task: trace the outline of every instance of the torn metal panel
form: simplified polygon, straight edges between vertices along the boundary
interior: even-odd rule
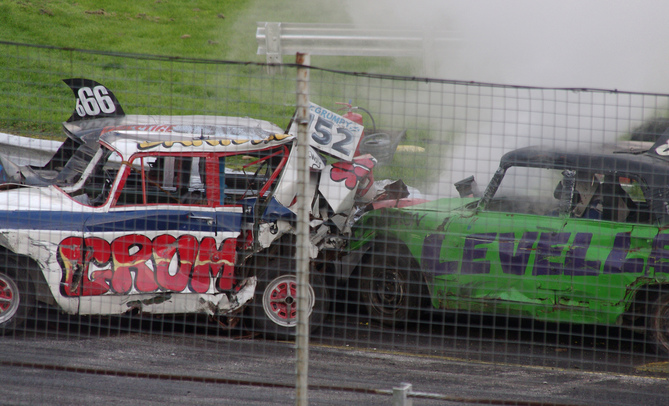
[[[320,200],[321,200],[319,195],[318,195],[314,197],[310,212],[312,217],[318,218],[322,218],[323,216],[319,209],[320,207]],[[327,218],[327,215],[324,217]]]
[[[295,215],[293,211],[281,204],[275,199],[271,198],[268,202],[266,207],[261,218],[262,221],[267,222],[272,222],[282,220],[282,221],[295,222]],[[248,203],[248,207],[252,209],[255,207],[256,199],[250,199],[245,203]]]
[[[274,222],[268,223],[263,223],[259,225],[258,229],[258,233],[257,240],[261,248],[267,248],[271,246],[271,244],[285,234],[294,232],[294,230],[290,223],[283,221],[278,221]]]
[[[358,157],[352,162],[344,162],[342,161],[329,165],[324,169],[319,186],[319,190],[330,206],[334,213],[340,213],[347,212],[353,208],[356,195],[360,193],[359,187],[369,181],[375,161],[370,155]]]
[[[317,228],[312,232],[310,236],[310,240],[309,240],[312,245],[317,245],[327,236],[329,232],[329,228],[325,225],[321,225],[321,226]]]
[[[326,166],[326,162],[324,158],[320,156],[315,148],[309,146],[308,151],[308,164],[310,169],[314,171],[319,172],[323,170]]]
[[[351,275],[353,271],[360,263],[362,259],[364,254],[371,248],[371,244],[365,244],[359,249],[348,252],[347,254],[341,257],[340,261],[336,264],[335,275],[338,279],[347,279]]]
[[[293,147],[290,153],[287,164],[282,173],[281,178],[273,195],[274,197],[279,203],[295,212],[295,207],[298,188],[297,165],[297,148]],[[309,189],[308,196],[314,196],[318,183],[319,172],[312,172],[310,174]],[[319,154],[315,153],[313,154],[317,156]],[[320,167],[319,163],[316,167]]]
[[[350,218],[350,216],[339,214],[336,215],[329,219],[337,228],[339,231],[345,234],[348,233],[349,230],[346,229],[347,226]]]
[[[22,177],[21,168],[17,165],[13,163],[10,159],[3,154],[0,154],[0,181],[3,183],[22,183]]]
[[[323,176],[326,180],[320,183],[319,190],[327,202],[334,213],[341,213],[350,210],[354,203],[355,196],[357,189],[357,180],[353,187],[349,188],[342,188],[342,184],[332,180],[329,176],[331,171],[326,171]],[[329,170],[333,169],[330,165]]]

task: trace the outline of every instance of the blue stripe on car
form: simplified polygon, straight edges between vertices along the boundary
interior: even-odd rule
[[[143,210],[101,213],[82,213],[59,211],[0,211],[0,229],[23,229],[98,232],[107,232],[173,230],[213,232],[239,231],[241,227],[242,213],[180,210]]]

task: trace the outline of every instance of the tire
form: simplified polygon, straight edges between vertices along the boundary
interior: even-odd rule
[[[3,270],[0,270],[0,334],[6,334],[19,329],[23,326],[28,319],[34,315],[35,307],[35,296],[33,284],[26,272],[21,278],[15,276],[18,271],[18,267],[16,263],[7,261]]]
[[[294,272],[295,266],[295,261],[285,260],[271,260],[267,266],[257,270],[256,275],[258,280],[254,299],[251,305],[247,325],[252,332],[261,334],[268,338],[272,338],[280,340],[290,340],[296,335],[297,311],[297,302],[296,298],[297,278]],[[310,333],[315,332],[322,325],[329,301],[329,289],[326,288],[323,275],[312,270],[310,274],[310,283],[308,289],[308,299],[310,303]]]
[[[653,344],[659,352],[669,356],[669,293],[664,293],[660,295],[651,308],[651,312],[649,318],[649,324],[650,334]]]
[[[376,249],[365,256],[362,263],[359,282],[359,304],[366,309],[371,319],[389,327],[400,326],[418,320],[420,310],[419,308],[422,303],[421,295],[422,291],[421,273],[417,266],[415,268],[408,253],[404,254],[397,249],[390,247],[383,249],[383,243],[380,249]]]

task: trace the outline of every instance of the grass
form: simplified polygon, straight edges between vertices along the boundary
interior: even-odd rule
[[[190,114],[216,114],[227,110],[229,114],[256,115],[266,108],[268,91],[275,93],[293,92],[295,87],[291,77],[283,81],[266,77],[261,70],[253,67],[229,69],[214,65],[191,65],[177,62],[185,58],[263,62],[265,57],[256,55],[255,21],[293,21],[295,10],[286,7],[286,3],[266,0],[230,0],[224,1],[202,0],[178,2],[169,0],[107,1],[102,8],[97,1],[24,1],[0,2],[0,40],[14,42],[110,52],[173,56],[174,62],[157,61],[8,46],[0,46],[0,69],[6,72],[9,80],[0,82],[0,130],[50,137],[59,135],[58,124],[71,110],[71,94],[59,81],[66,77],[92,77],[123,95],[123,104],[132,107],[129,111],[139,114]],[[346,21],[346,13],[334,4],[306,2],[299,5],[301,22]],[[382,58],[323,58],[317,61],[333,69],[376,70],[392,66],[392,61]],[[248,99],[245,106],[234,105],[243,99]],[[281,107],[280,115],[292,114]],[[254,94],[264,93],[253,101]]]
[[[285,69],[281,74],[267,75],[263,66],[227,64],[220,61],[264,62],[264,55],[256,55],[256,21],[295,21],[295,8],[286,7],[295,3],[267,0],[199,0],[183,1],[167,0],[107,1],[103,3],[89,0],[23,0],[0,3],[0,41],[46,46],[51,48],[0,45],[0,131],[42,138],[63,139],[61,124],[75,108],[73,94],[60,80],[70,77],[88,77],[104,84],[114,92],[128,114],[151,114],[184,115],[193,114],[245,116],[269,120],[285,128],[294,110],[296,84],[294,69]],[[312,100],[334,111],[336,103],[350,100],[375,111],[384,111],[383,103],[392,103],[383,92],[389,83],[370,84],[368,79],[312,70],[310,90]],[[412,74],[412,62],[387,58],[312,57],[312,65],[338,70],[399,74]],[[337,2],[299,2],[299,22],[347,22],[348,16]],[[379,170],[387,176],[398,177],[405,171],[408,178],[425,181],[423,170],[403,170],[401,165],[393,170],[390,166]],[[379,113],[374,116],[379,126],[396,126],[396,117]],[[419,161],[424,166],[424,157],[405,155],[397,159],[414,169]],[[99,53],[79,52],[62,48],[99,51]],[[284,62],[293,62],[292,57],[284,56]],[[166,58],[155,58],[151,55],[160,55]]]

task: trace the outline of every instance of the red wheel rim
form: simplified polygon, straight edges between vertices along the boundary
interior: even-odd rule
[[[273,322],[283,327],[292,327],[296,325],[297,321],[297,283],[294,275],[283,275],[272,280],[268,284],[264,292],[262,301],[263,309],[267,317]],[[313,289],[309,284],[308,289],[309,313],[310,315],[316,300]]]
[[[16,313],[18,309],[20,298],[18,287],[15,282],[4,274],[0,274],[0,323],[8,322]]]

